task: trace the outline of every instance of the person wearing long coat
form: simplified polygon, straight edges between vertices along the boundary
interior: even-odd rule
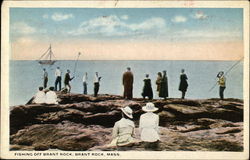
[[[187,79],[188,79],[185,73],[184,74],[185,70],[183,69],[182,68],[180,78],[179,91],[183,92],[182,93],[182,99],[186,98],[185,97],[186,92],[188,87]]]
[[[159,96],[160,97],[164,98],[165,100],[167,96],[168,98],[168,81],[166,73],[166,71],[163,71],[163,76],[160,83]]]
[[[158,72],[158,76],[156,82],[157,87],[157,91],[158,93],[160,89],[160,85],[162,78],[162,73],[160,72]]]
[[[133,97],[133,82],[134,78],[133,77],[133,73],[132,73],[130,68],[128,66],[127,70],[123,75],[123,79],[124,93],[123,95],[125,99],[132,99]]]
[[[150,81],[149,76],[150,75],[146,74],[146,78],[142,81],[144,81],[143,93],[142,91],[142,95],[144,100],[146,96],[147,97],[151,100],[153,97],[153,93],[151,83],[151,79]]]

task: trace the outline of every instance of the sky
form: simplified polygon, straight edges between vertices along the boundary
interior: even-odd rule
[[[46,51],[51,43],[56,59],[74,59],[79,51],[83,55],[79,59],[88,60],[169,60],[235,60],[240,59],[243,55],[243,10],[239,8],[10,8],[10,31],[11,59],[16,60],[33,60],[37,59]]]

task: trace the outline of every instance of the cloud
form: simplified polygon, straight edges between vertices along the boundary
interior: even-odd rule
[[[126,20],[129,18],[128,15],[125,15],[121,16],[121,19]]]
[[[145,21],[137,23],[133,23],[131,24],[127,23],[125,19],[121,17],[119,17],[115,15],[109,15],[111,16],[99,17],[95,18],[88,21],[86,21],[82,22],[78,28],[74,30],[67,32],[68,34],[73,35],[91,35],[112,36],[119,36],[132,35],[153,32],[151,31],[156,31],[153,33],[156,33],[162,29],[166,29],[166,23],[164,19],[163,18],[155,17],[147,19]]]
[[[170,20],[173,22],[178,23],[182,23],[187,21],[187,18],[183,16],[176,16]]]
[[[185,29],[181,31],[174,32],[172,37],[177,38],[194,38],[199,39],[203,38],[208,39],[241,39],[242,37],[242,33],[238,31],[225,31],[203,30],[191,30]]]
[[[32,27],[29,25],[23,22],[18,22],[14,23],[12,26],[11,24],[11,28],[12,32],[22,34],[31,34],[36,32],[36,29],[33,27]]]
[[[152,18],[148,19],[141,23],[128,25],[128,27],[132,30],[145,30],[158,29],[163,28],[167,25],[166,24],[164,19],[155,17],[156,18]]]
[[[57,21],[61,21],[69,19],[74,17],[74,15],[72,14],[65,14],[59,13],[55,13],[51,16],[52,20]]]
[[[201,19],[199,20],[206,19],[208,17],[205,13],[201,11],[196,11],[198,12],[194,12],[196,13],[190,16],[195,19]]]

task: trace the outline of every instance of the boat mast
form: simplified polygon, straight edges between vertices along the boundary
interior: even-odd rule
[[[51,49],[51,45],[50,43],[49,52],[49,59],[51,62],[51,56],[52,52]]]

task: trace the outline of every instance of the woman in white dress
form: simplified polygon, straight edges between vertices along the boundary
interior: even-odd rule
[[[159,146],[158,145],[160,138],[158,133],[159,121],[159,115],[152,113],[158,110],[153,103],[147,103],[146,106],[142,107],[142,110],[146,112],[140,116],[139,125],[140,134],[141,140],[142,141],[145,143],[145,148],[151,148],[155,149]]]
[[[115,124],[113,128],[112,137],[113,139],[110,145],[109,143],[109,146],[119,146],[117,147],[124,146],[128,146],[134,143],[135,141],[135,139],[133,138],[135,134],[135,127],[134,123],[131,119],[133,118],[132,114],[132,110],[129,106],[125,106],[127,107],[121,108],[122,114],[122,118],[118,121]]]

